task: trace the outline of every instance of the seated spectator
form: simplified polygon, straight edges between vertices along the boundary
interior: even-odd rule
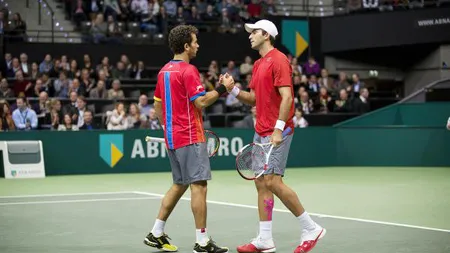
[[[138,61],[137,67],[136,65],[134,65],[130,75],[131,78],[138,80],[142,79],[146,79],[150,78],[150,74],[149,73],[145,68],[143,61]]]
[[[129,108],[129,111],[127,117],[128,124],[127,122],[128,128],[129,129],[138,129],[141,123],[140,119],[141,113],[137,104],[133,103],[132,103]]]
[[[69,71],[67,73],[67,77],[71,79],[78,78],[82,77],[81,76],[81,72],[79,68],[76,60],[72,60],[70,63]]]
[[[31,73],[31,66],[28,62],[28,56],[26,54],[22,53],[20,56],[20,69],[21,69],[24,76],[25,78],[30,77]]]
[[[295,129],[296,128],[306,128],[308,126],[308,122],[306,120],[303,116],[303,112],[301,108],[297,107],[295,110],[295,113],[293,119]]]
[[[244,61],[245,62],[240,65],[240,74],[243,75],[251,74],[252,73],[253,65],[252,60],[250,56],[246,56]]]
[[[353,108],[355,113],[359,113],[362,114],[366,113],[370,111],[370,104],[368,100],[369,96],[369,92],[367,88],[361,88],[360,92],[360,96],[354,99],[354,108]]]
[[[118,79],[115,79],[113,82],[112,87],[109,91],[108,89],[108,99],[124,99],[125,97],[123,92],[120,88],[121,83],[120,82]]]
[[[95,98],[106,99],[108,98],[108,91],[107,91],[105,86],[105,82],[101,80],[100,79],[97,83],[96,87],[91,90],[89,94],[90,99],[91,98]]]
[[[37,129],[38,125],[38,121],[37,116],[35,111],[29,108],[28,103],[25,99],[24,97],[18,97],[16,100],[17,109],[13,111],[12,117],[14,122],[15,128],[18,130],[28,130]]]
[[[63,109],[63,114],[67,114],[71,115],[72,119],[72,122],[77,122],[78,120],[78,106],[77,104],[78,96],[76,92],[71,92],[70,95],[70,103],[65,105]]]
[[[166,0],[165,2],[164,0],[163,6],[165,10],[165,14],[166,12],[170,18],[175,17],[177,13],[177,5],[176,1],[172,0]]]
[[[262,6],[262,16],[264,17],[269,16],[273,16],[277,14],[277,10],[276,5],[275,5],[273,0],[266,0],[261,2]]]
[[[18,72],[22,72],[18,58],[13,58],[12,61],[10,70],[6,73],[6,77],[10,78],[14,78]]]
[[[107,118],[106,123],[108,131],[109,130],[124,130],[128,129],[128,123],[125,112],[123,103],[117,103],[115,109],[112,111],[108,111],[107,114]]]
[[[149,11],[148,0],[132,0],[131,3],[131,11],[133,12],[133,16],[135,17],[134,21],[138,21],[139,22],[148,17],[149,13]]]
[[[353,83],[351,89],[352,97],[354,93],[359,93],[362,88],[365,88],[365,83],[360,81],[360,79],[359,75],[355,73],[355,74],[352,75],[352,79]]]
[[[56,119],[56,123],[62,123],[63,116],[63,112],[61,102],[60,100],[54,98],[50,100],[50,110],[52,126],[54,125]],[[53,129],[57,129],[58,125],[55,126],[57,127],[53,127]]]
[[[32,79],[36,79],[40,77],[42,75],[39,72],[38,66],[36,62],[33,62],[31,65],[31,72],[29,76]]]
[[[55,110],[54,109],[51,113],[51,130],[57,130],[62,122],[63,116],[59,116],[61,115]]]
[[[229,15],[228,10],[229,9],[226,8],[222,9],[222,14],[219,21],[220,23],[220,25],[218,31],[222,33],[236,33],[235,23],[231,17]]]
[[[47,54],[42,62],[40,63],[39,68],[39,72],[42,73],[48,73],[53,69],[53,65],[52,58],[50,54]]]
[[[50,70],[48,74],[50,78],[58,78],[60,76],[60,72],[64,70],[61,69],[61,63],[60,65],[61,61],[58,59],[54,59],[54,61],[53,68]]]
[[[301,65],[298,64],[298,59],[296,58],[292,58],[291,62],[292,72],[293,70],[293,75],[295,76],[300,75],[298,76],[302,75],[303,70],[302,69]]]
[[[40,97],[41,93],[41,92],[45,92],[45,87],[42,86],[42,81],[41,79],[37,79],[34,85],[30,90],[30,91],[27,95],[27,97]]]
[[[107,41],[110,43],[121,43],[123,35],[122,36],[123,33],[122,28],[118,25],[117,21],[114,20],[112,16],[107,16],[107,29],[106,33]]]
[[[321,71],[321,75],[318,81],[320,86],[323,87],[325,87],[328,91],[332,91],[333,90],[334,82],[334,78],[330,77],[327,69],[323,68]]]
[[[198,11],[196,6],[192,6],[190,12],[190,13],[187,18],[187,23],[193,25],[195,25],[203,22],[202,17]]]
[[[333,91],[336,95],[340,90],[344,89],[346,90],[348,89],[350,85],[347,79],[347,74],[344,72],[340,72],[339,75],[339,80],[338,80],[335,82]]]
[[[302,91],[304,92],[301,92],[299,104],[298,106],[301,108],[304,114],[309,114],[313,112],[314,110],[314,106],[312,101],[309,97],[309,95],[306,91]]]
[[[153,130],[157,130],[161,129],[161,126],[158,119],[157,120],[156,112],[154,108],[151,108],[149,111],[149,120],[148,120],[150,125],[150,129]]]
[[[327,113],[333,110],[332,103],[331,104],[332,98],[328,93],[328,91],[325,87],[321,87],[320,90],[319,96],[317,97],[315,105],[315,110],[319,113]]]
[[[78,96],[76,106],[77,111],[76,112],[77,116],[77,120],[72,122],[78,126],[76,127],[80,127],[84,125],[84,114],[87,110],[86,105],[87,105],[86,100],[84,96]]]
[[[69,94],[69,90],[71,85],[71,81],[67,78],[67,76],[66,72],[62,71],[61,71],[59,75],[59,79],[58,79],[54,81],[53,86],[55,90],[55,95],[56,97],[67,98]]]
[[[10,98],[15,97],[14,91],[10,88],[8,82],[6,78],[3,78],[0,83],[0,98]]]
[[[105,0],[103,1],[104,11],[104,15],[107,16],[112,15],[115,21],[116,19],[117,21],[117,17],[121,15],[120,5],[119,4],[118,0]]]
[[[123,62],[119,61],[116,65],[117,67],[111,70],[111,77],[114,79],[126,79],[130,78],[130,73],[128,69],[127,70]]]
[[[305,64],[303,68],[303,73],[309,76],[310,75],[320,75],[321,68],[320,67],[319,63],[316,62],[314,57],[310,56],[308,60],[308,63]]]
[[[48,95],[45,91],[42,91],[41,93],[40,91],[38,103],[33,106],[33,108],[35,111],[38,117],[43,117],[48,113],[49,115],[51,107],[51,106]]]
[[[8,102],[5,100],[0,100],[0,132],[10,131],[14,131],[15,129],[15,124],[10,112],[10,108]]]
[[[83,115],[83,122],[84,122],[82,126],[78,128],[81,130],[90,130],[99,129],[99,126],[93,122],[93,112],[89,110],[86,110]]]
[[[61,57],[60,64],[60,69],[65,71],[68,72],[70,71],[71,67],[67,56],[66,55],[62,55]]]
[[[78,131],[79,129],[77,125],[75,124],[73,124],[72,118],[70,114],[64,114],[64,117],[63,124],[58,124],[58,126],[57,130],[60,131]]]
[[[353,108],[352,104],[348,97],[348,94],[346,89],[341,89],[339,93],[339,100],[338,98],[335,102],[334,108],[334,112],[347,113],[352,112]]]
[[[138,108],[141,114],[146,116],[148,115],[150,110],[152,107],[152,106],[148,104],[148,99],[147,95],[143,94],[139,97],[139,99]]]
[[[94,43],[98,44],[106,41],[107,28],[107,24],[104,21],[104,16],[101,14],[97,14],[97,15],[96,19],[92,22],[91,32],[93,39]]]
[[[251,114],[246,116],[245,116],[243,120],[237,123],[236,127],[252,129],[254,129],[256,124],[256,114],[257,116],[256,106],[253,106],[251,109]]]
[[[80,86],[81,88],[82,86],[85,90],[85,94],[83,95],[87,95],[90,94],[91,90],[95,87],[95,81],[90,78],[88,69],[84,69],[81,71]]]
[[[320,88],[318,87],[320,87],[317,81],[317,79],[315,75],[311,75],[309,79],[308,85],[307,89],[311,92],[316,93],[318,93]]]
[[[13,91],[16,96],[20,96],[21,94],[24,96],[26,96],[28,94],[32,93],[32,89],[33,85],[32,84],[29,80],[25,80],[23,75],[21,71],[18,71],[16,74],[16,80],[13,84]]]
[[[218,15],[214,10],[213,6],[209,4],[206,9],[206,11],[203,15],[202,19],[207,23],[212,23],[217,22],[218,18]]]

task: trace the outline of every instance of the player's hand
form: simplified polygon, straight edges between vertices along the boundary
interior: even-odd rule
[[[270,138],[271,143],[276,147],[280,145],[282,141],[282,131],[278,129],[275,129],[273,133]]]
[[[228,93],[229,92],[233,89],[235,84],[234,81],[233,77],[227,73],[223,76],[223,83],[227,89]]]

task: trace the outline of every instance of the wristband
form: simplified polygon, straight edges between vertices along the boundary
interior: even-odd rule
[[[231,92],[229,93],[235,97],[237,97],[240,91],[240,89],[238,87],[234,86]]]
[[[221,85],[215,89],[219,94],[219,96],[221,96],[225,93],[227,92],[226,86],[222,84],[223,85]]]
[[[284,130],[286,122],[285,124],[285,122],[281,120],[277,120],[275,127],[275,129],[278,129],[282,131]]]

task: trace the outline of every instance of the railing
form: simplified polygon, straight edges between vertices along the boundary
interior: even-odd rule
[[[422,102],[426,102],[426,93],[433,89],[446,88],[450,88],[450,78],[445,78],[447,79],[442,79],[429,84],[424,87],[420,89],[419,89],[410,95],[398,102],[399,104],[408,103]]]

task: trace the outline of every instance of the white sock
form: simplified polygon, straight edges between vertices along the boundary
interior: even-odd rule
[[[209,240],[208,234],[207,233],[207,229],[205,228],[201,228],[203,229],[196,229],[196,242],[201,246],[206,246]]]
[[[155,237],[159,237],[163,235],[164,231],[165,221],[164,221],[157,219],[156,218],[154,225],[154,226],[151,232]]]
[[[264,240],[267,240],[272,239],[272,221],[260,221],[260,226],[259,237]]]
[[[296,218],[300,219],[299,220],[302,227],[302,229],[311,230],[312,230],[316,228],[316,223],[314,222],[306,211],[304,211],[304,213]]]

